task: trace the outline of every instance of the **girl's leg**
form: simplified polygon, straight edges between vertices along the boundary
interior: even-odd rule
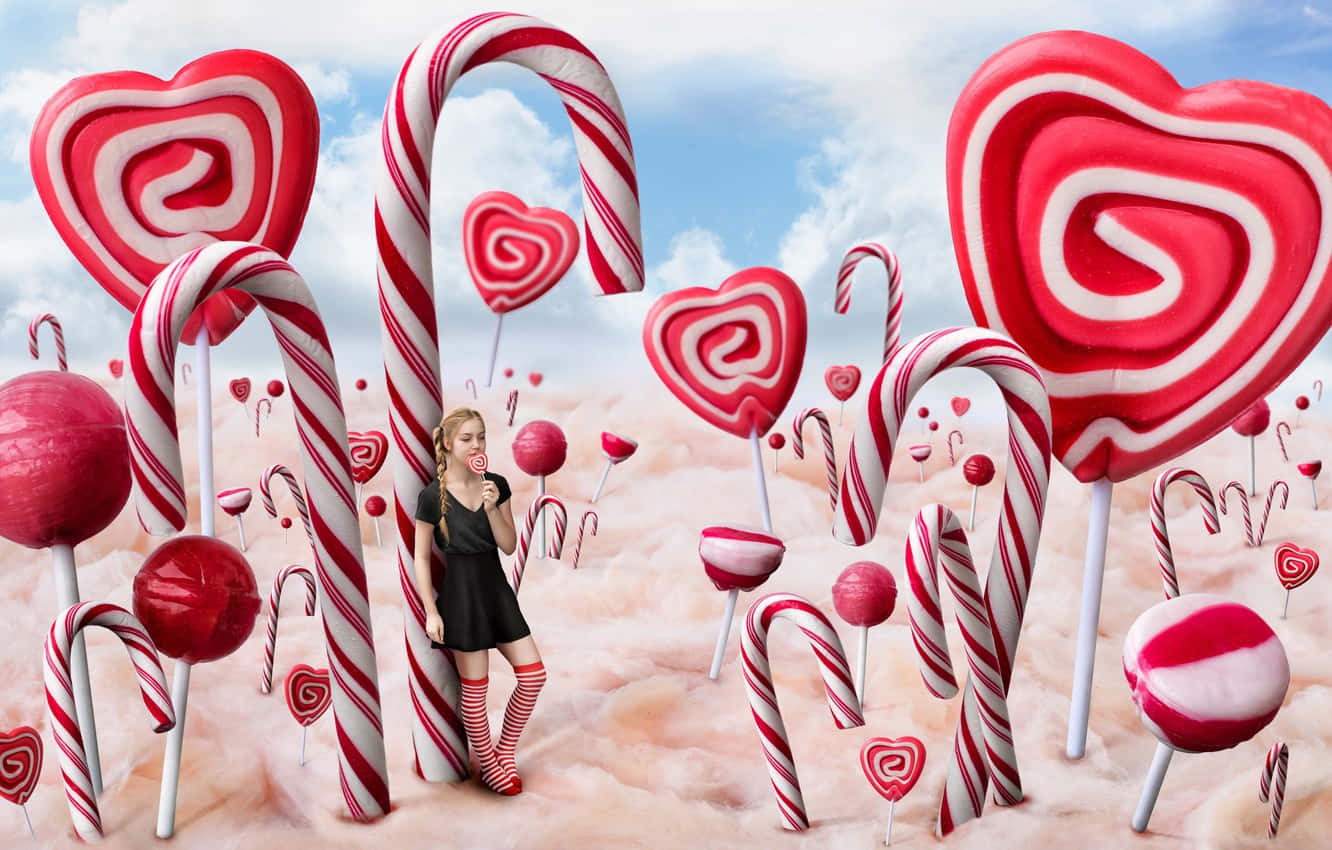
[[[453,651],[453,655],[458,669],[461,695],[460,702],[460,713],[470,748],[477,758],[483,783],[492,790],[505,795],[513,795],[521,790],[516,781],[516,776],[507,771],[497,757],[491,737],[486,706],[486,696],[488,685],[488,653],[484,650],[472,652]]]
[[[501,733],[494,749],[500,762],[513,776],[517,777],[515,754],[517,742],[533,710],[539,693],[546,681],[546,671],[533,639],[530,635],[515,642],[498,644],[498,648],[513,667],[517,683],[507,705]]]

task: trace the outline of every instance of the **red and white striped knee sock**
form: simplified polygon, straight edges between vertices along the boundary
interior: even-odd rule
[[[516,774],[511,773],[500,763],[491,739],[486,704],[488,676],[478,679],[460,678],[461,693],[460,704],[460,713],[470,748],[477,758],[481,771],[481,778],[485,785],[498,793],[509,795],[516,794],[520,789],[516,781]]]
[[[517,683],[507,705],[502,728],[495,750],[500,762],[516,776],[515,750],[519,738],[533,710],[539,693],[547,679],[546,669],[540,660],[532,663],[513,667]]]

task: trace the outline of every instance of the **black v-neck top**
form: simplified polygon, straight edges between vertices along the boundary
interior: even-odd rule
[[[433,524],[435,543],[445,555],[454,554],[478,554],[496,551],[497,547],[484,507],[472,511],[458,501],[451,492],[445,491],[448,501],[447,525],[449,532],[449,540],[447,544],[438,525],[441,518],[440,482],[438,476],[419,493],[415,519]],[[505,478],[492,472],[484,472],[482,477],[496,484],[499,494],[497,505],[502,504],[510,498],[511,490]]]

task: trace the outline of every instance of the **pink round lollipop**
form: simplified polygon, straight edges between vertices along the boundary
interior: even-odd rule
[[[779,450],[785,446],[786,442],[784,435],[780,432],[774,431],[769,434],[768,439],[768,443],[771,448],[775,450]]]
[[[535,476],[551,475],[560,469],[566,460],[567,452],[567,443],[563,432],[555,423],[545,420],[534,420],[524,425],[517,434],[512,444],[513,457],[517,466],[525,473]]]
[[[832,595],[834,607],[839,616],[849,624],[858,627],[870,627],[882,623],[894,612],[897,595],[897,585],[891,573],[883,565],[868,561],[862,561],[851,564],[843,570],[832,587]]]
[[[1270,407],[1264,399],[1259,399],[1231,422],[1231,428],[1238,434],[1245,437],[1254,437],[1263,433],[1269,425],[1271,416]]]
[[[1297,409],[1301,411],[1307,410],[1310,406],[1310,401],[1307,396],[1301,395],[1296,398],[1294,403]]]
[[[595,504],[601,492],[608,477],[611,467],[628,459],[636,450],[638,446],[637,442],[631,439],[622,437],[611,432],[601,432],[601,444],[603,453],[607,461],[600,480],[590,501]]]
[[[751,590],[764,583],[781,564],[786,548],[779,538],[760,530],[741,525],[717,525],[704,528],[701,533],[698,552],[707,575],[717,589],[729,593],[709,676],[714,679],[718,678],[739,590]]]
[[[365,499],[365,509],[367,514],[376,518],[383,515],[386,511],[387,503],[383,497],[378,495],[371,495]]]
[[[503,371],[503,375],[506,379],[508,378],[512,378],[514,374],[514,368],[505,368]]]

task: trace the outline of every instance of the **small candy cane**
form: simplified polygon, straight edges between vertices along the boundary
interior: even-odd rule
[[[592,510],[585,511],[580,520],[579,534],[576,540],[575,545],[572,562],[572,568],[577,569],[580,551],[588,519],[591,518],[591,532],[592,536],[596,536],[598,529],[598,515]]]
[[[1198,472],[1178,467],[1171,467],[1161,473],[1155,481],[1150,503],[1151,524],[1167,599],[1174,598],[1180,594],[1166,523],[1164,504],[1165,492],[1169,485],[1177,481],[1182,481],[1193,487],[1201,501],[1205,526],[1209,534],[1218,534],[1220,527],[1214,497],[1209,485]],[[1247,499],[1245,512],[1247,517]]]
[[[1260,526],[1256,535],[1254,534],[1251,521],[1249,496],[1246,489],[1239,481],[1230,481],[1220,492],[1220,514],[1227,514],[1227,495],[1233,487],[1240,495],[1246,538],[1249,546],[1261,546],[1278,487],[1282,492],[1279,507],[1284,510],[1288,505],[1289,488],[1285,481],[1277,480],[1270,486]]]
[[[1282,437],[1282,428],[1285,428],[1286,437],[1291,435],[1291,429],[1287,422],[1282,421],[1277,423],[1275,429],[1276,435],[1283,458],[1283,461],[1289,462],[1289,457],[1286,446]]]
[[[271,693],[281,592],[288,577],[295,575],[303,579],[306,585],[306,597],[305,612],[307,616],[314,616],[316,609],[316,584],[314,575],[308,568],[296,563],[282,568],[277,575],[273,583],[268,602],[269,611],[267,620],[266,637],[260,687],[260,692],[266,694]]]
[[[1320,380],[1314,380],[1313,385],[1317,395],[1317,401],[1321,401],[1321,396],[1323,389],[1323,382]]]
[[[506,410],[509,414],[507,426],[512,426],[516,413],[518,398],[518,389],[510,390],[506,404]]]
[[[29,351],[31,358],[35,360],[39,359],[39,352],[37,336],[39,327],[44,323],[50,324],[53,332],[56,346],[58,370],[63,372],[68,370],[66,352],[62,326],[57,318],[52,313],[45,313],[38,316],[31,321],[28,328]]]
[[[895,254],[881,244],[868,242],[853,247],[845,256],[839,269],[836,285],[834,309],[836,313],[846,314],[849,308],[852,274],[860,261],[870,257],[876,257],[884,263],[888,274],[888,307],[885,331],[883,362],[887,363],[891,355],[900,345],[902,309],[902,290],[900,264]]]
[[[278,513],[272,495],[270,487],[270,480],[275,475],[281,476],[287,484],[300,514],[312,546],[314,546],[314,535],[307,504],[298,482],[291,470],[282,464],[274,464],[267,467],[261,475],[259,487],[263,505],[265,509],[271,517],[278,518]]]
[[[558,558],[561,552],[566,529],[567,513],[565,506],[559,498],[550,494],[541,494],[532,503],[528,510],[522,531],[518,540],[512,572],[512,584],[515,594],[519,589],[531,544],[531,540],[538,517],[544,508],[550,507],[555,515],[555,528],[549,551],[550,558]]]
[[[758,732],[784,828],[797,831],[807,829],[809,824],[788,736],[777,700],[768,654],[768,633],[775,618],[782,617],[792,620],[808,638],[824,682],[828,706],[839,730],[864,726],[861,705],[855,693],[852,677],[841,641],[829,620],[814,604],[799,596],[787,593],[773,593],[756,600],[749,610],[741,643],[741,659],[748,701]]]
[[[71,645],[82,629],[88,626],[102,626],[116,633],[126,647],[136,672],[143,701],[150,714],[155,732],[162,733],[173,728],[176,721],[170,693],[155,646],[140,621],[124,608],[110,603],[81,602],[70,607],[53,621],[46,639],[44,677],[52,734],[56,742],[61,771],[75,829],[81,840],[93,840],[103,835],[99,808],[88,771],[82,734],[77,722],[69,665]]]
[[[837,497],[837,475],[835,459],[835,451],[829,419],[820,408],[805,408],[798,413],[793,422],[794,437],[792,443],[792,448],[797,459],[804,459],[803,426],[807,419],[814,418],[818,423],[823,443],[826,473],[829,490],[830,505],[835,509]]]
[[[268,398],[262,398],[256,403],[255,416],[255,433],[256,437],[260,437],[260,405],[267,405],[268,410],[265,414],[265,418],[271,414],[271,400]]]
[[[959,430],[954,430],[949,432],[947,439],[947,445],[950,465],[955,465],[956,460],[955,451],[953,443],[953,438],[955,434],[958,439],[958,447],[964,445],[963,433]]]
[[[475,381],[470,378],[465,380],[465,387],[471,390],[474,400],[478,399]]]
[[[1268,832],[1269,838],[1275,838],[1278,831],[1283,804],[1289,757],[1289,746],[1283,741],[1278,741],[1268,752],[1260,779],[1259,800],[1264,803],[1271,799],[1272,809]]]
[[[184,385],[188,386],[190,376],[192,372],[192,366],[188,363],[184,363],[182,366],[182,380]]]

